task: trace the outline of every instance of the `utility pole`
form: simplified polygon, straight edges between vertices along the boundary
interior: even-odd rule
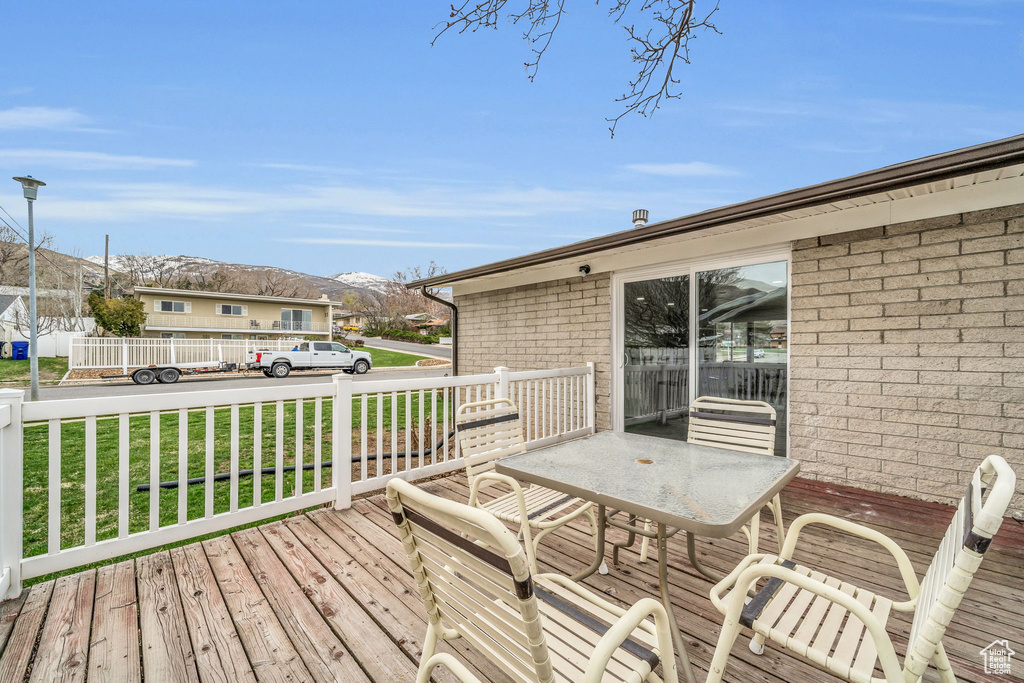
[[[111,297],[111,286],[109,276],[109,233],[105,237],[104,268],[104,296],[108,301]]]

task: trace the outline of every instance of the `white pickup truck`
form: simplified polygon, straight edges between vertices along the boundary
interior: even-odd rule
[[[342,344],[335,342],[325,342],[314,341],[300,343],[292,351],[257,350],[246,353],[246,368],[251,369],[260,369],[266,377],[285,378],[294,370],[323,369],[339,369],[347,373],[363,374],[372,368],[372,361],[369,353],[351,350]]]

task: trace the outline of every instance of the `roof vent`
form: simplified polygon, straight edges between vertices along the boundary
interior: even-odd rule
[[[632,218],[635,229],[645,226],[648,222],[649,212],[645,209],[638,209],[633,212]]]

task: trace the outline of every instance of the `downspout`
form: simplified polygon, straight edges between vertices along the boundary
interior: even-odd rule
[[[441,304],[451,309],[452,313],[450,325],[452,338],[452,376],[458,376],[458,309],[453,303],[440,298],[429,293],[427,287],[424,286],[420,288],[423,296],[430,300]]]

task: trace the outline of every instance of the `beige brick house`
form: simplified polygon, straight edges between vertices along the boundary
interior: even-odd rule
[[[460,373],[485,372],[500,364],[518,370],[596,363],[598,423],[602,429],[632,430],[685,439],[685,406],[698,394],[767,400],[776,408],[782,427],[776,453],[800,460],[804,477],[943,502],[961,497],[969,475],[986,454],[998,453],[1024,473],[1024,136],[1017,136],[709,211],[627,230],[411,284],[452,287],[458,313],[456,349]],[[1024,516],[1024,479],[1012,511]],[[500,322],[512,318],[522,323],[493,334]]]
[[[147,287],[136,287],[133,295],[144,303],[146,316],[142,337],[153,338],[224,339],[243,339],[250,340],[301,337],[318,334],[330,339],[332,325],[331,310],[332,302],[325,297],[317,300]]]

